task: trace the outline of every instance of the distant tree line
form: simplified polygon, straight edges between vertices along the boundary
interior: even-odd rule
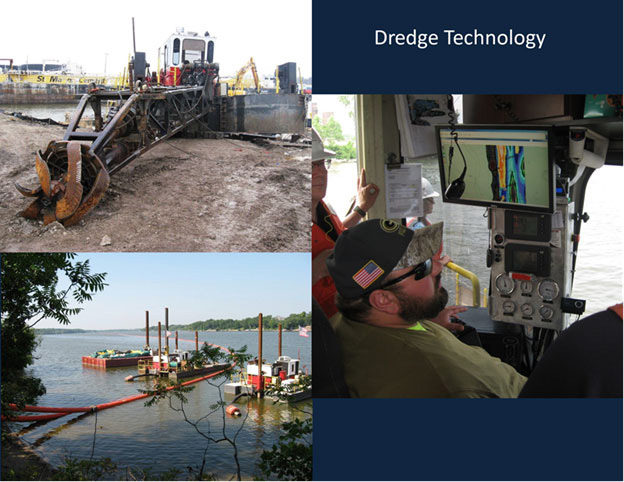
[[[238,320],[230,319],[211,319],[200,321],[185,325],[170,325],[168,330],[173,331],[177,330],[181,331],[228,330],[239,330],[256,329],[258,326],[258,316]],[[263,329],[277,329],[280,323],[283,330],[295,330],[302,326],[306,326],[311,325],[311,313],[302,312],[289,315],[283,319],[272,316],[263,316]]]
[[[86,333],[88,330],[78,329],[72,329],[52,328],[41,328],[37,329],[34,329],[36,335],[62,334],[81,333]]]

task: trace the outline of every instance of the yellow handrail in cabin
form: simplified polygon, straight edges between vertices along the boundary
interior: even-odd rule
[[[456,264],[450,261],[445,265],[445,266],[460,275],[470,280],[472,284],[472,288],[473,306],[478,307],[480,306],[480,298],[481,294],[480,283],[478,278],[475,274]]]

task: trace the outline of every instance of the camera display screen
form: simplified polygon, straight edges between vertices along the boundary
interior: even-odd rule
[[[462,124],[454,127],[436,125],[438,149],[438,157],[444,202],[474,205],[495,206],[519,210],[524,210],[554,213],[554,187],[553,164],[549,142],[550,132],[548,127],[536,126],[483,126]],[[535,227],[526,225],[525,229],[532,229]]]

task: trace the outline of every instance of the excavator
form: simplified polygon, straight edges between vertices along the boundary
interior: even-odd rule
[[[257,93],[261,93],[261,86],[256,67],[254,60],[252,58],[236,73],[236,78],[225,82],[228,84],[228,96],[241,95],[246,95],[244,78],[248,71],[251,70],[255,87]]]

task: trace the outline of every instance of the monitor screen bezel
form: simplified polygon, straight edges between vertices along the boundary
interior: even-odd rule
[[[443,202],[448,203],[478,206],[493,207],[516,210],[535,212],[547,213],[551,214],[555,212],[555,178],[554,173],[555,165],[553,151],[553,142],[554,128],[550,125],[524,124],[520,125],[510,124],[458,124],[454,126],[447,124],[435,124],[436,145]],[[454,129],[457,131],[468,130],[498,130],[502,131],[513,130],[541,130],[547,132],[548,140],[548,168],[549,178],[548,183],[550,187],[548,206],[525,205],[501,201],[487,201],[456,199],[449,199],[446,195],[446,190],[449,184],[445,176],[445,168],[442,155],[442,148],[440,131],[445,130]],[[460,152],[455,152],[454,159],[456,163],[458,161],[463,163]]]

